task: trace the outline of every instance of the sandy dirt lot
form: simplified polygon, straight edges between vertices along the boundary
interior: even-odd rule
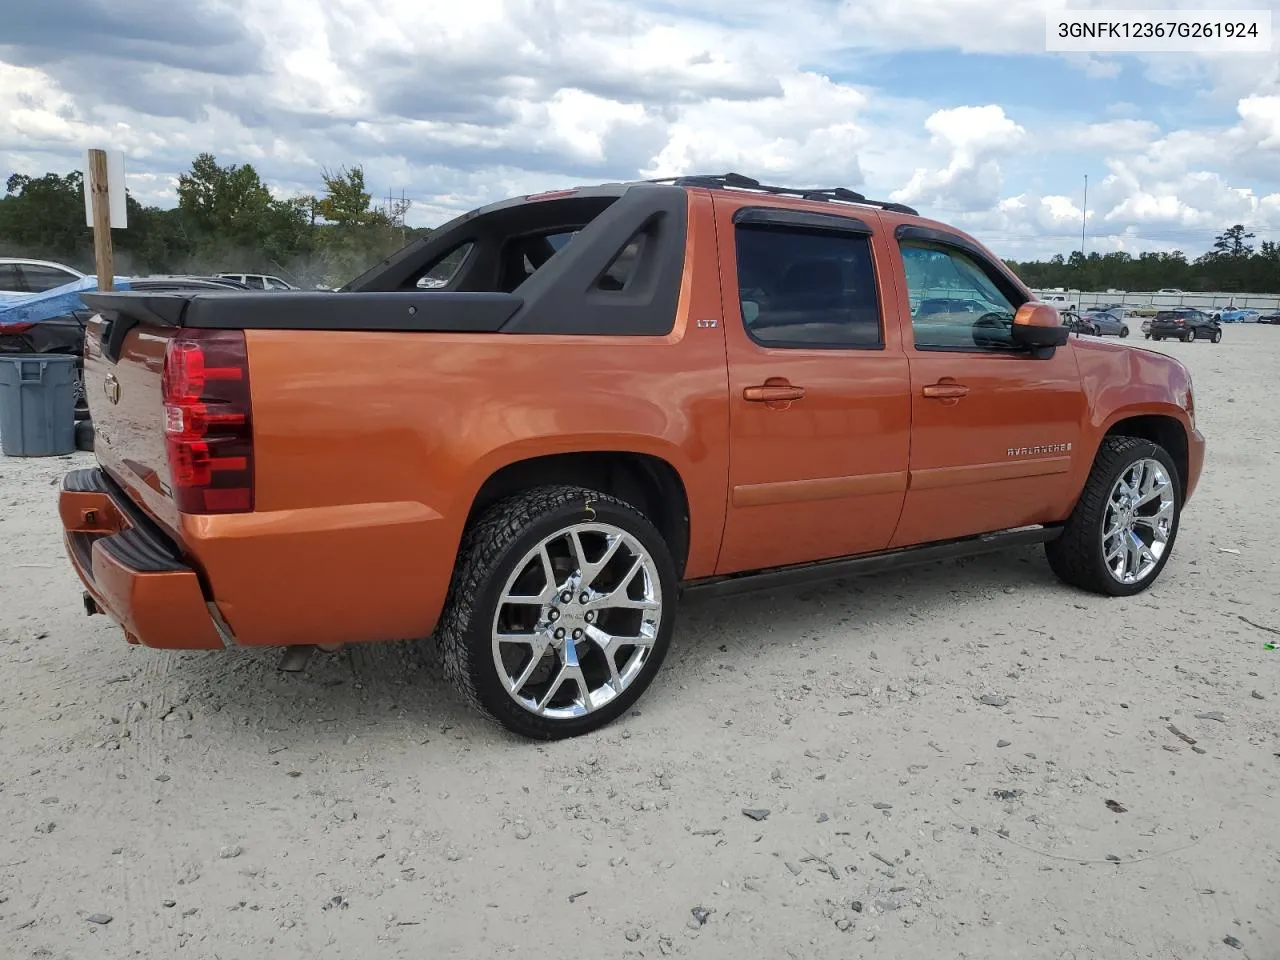
[[[650,957],[885,958],[1280,958],[1280,653],[1263,649],[1279,628],[1280,329],[1237,325],[1220,344],[1161,344],[1191,367],[1210,458],[1170,564],[1154,589],[1132,600],[1105,600],[1060,586],[1036,549],[813,588],[686,606],[666,668],[635,713],[600,734],[548,746],[518,741],[474,717],[444,683],[424,645],[383,645],[318,656],[304,675],[278,674],[276,651],[176,654],[129,647],[106,618],[83,616],[78,583],[62,556],[53,497],[61,474],[89,456],[0,462],[0,958],[117,958]]]

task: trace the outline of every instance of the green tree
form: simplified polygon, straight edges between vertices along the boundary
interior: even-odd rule
[[[1245,231],[1244,225],[1236,224],[1216,237],[1213,246],[1213,251],[1218,254],[1236,258],[1252,256],[1253,248],[1245,242],[1256,237],[1254,233]]]
[[[11,175],[6,182],[6,195],[0,202],[0,243],[11,252],[25,256],[42,256],[76,263],[85,266],[92,263],[92,235],[85,222],[82,174],[77,170],[64,175],[49,173],[37,178],[18,174]]]
[[[383,212],[371,208],[372,195],[366,189],[363,169],[360,164],[350,168],[342,167],[336,172],[324,171],[321,176],[325,186],[325,195],[318,203],[320,215],[332,223],[345,227],[376,226],[389,225],[389,220]]]

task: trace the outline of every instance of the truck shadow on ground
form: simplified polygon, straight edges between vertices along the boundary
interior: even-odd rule
[[[1074,593],[1054,579],[1037,547],[873,575],[720,599],[690,595],[683,602],[671,650],[659,676],[637,707],[656,719],[682,696],[673,677],[697,677],[727,659],[769,670],[784,670],[794,640],[831,648],[833,657],[864,653],[874,642],[907,637],[914,627],[944,619],[957,623],[957,639],[964,640],[962,624],[989,604],[1002,604],[1011,618],[1026,612],[1026,604]],[[154,695],[166,686],[187,686],[192,699],[211,699],[216,712],[240,720],[240,726],[305,729],[317,743],[349,737],[353,730],[392,736],[443,732],[460,739],[514,739],[480,717],[446,681],[430,641],[355,645],[333,654],[316,653],[303,673],[280,673],[278,649],[236,650],[223,655],[182,655],[165,670],[148,670],[144,681]],[[182,697],[179,689],[163,690],[165,699]]]

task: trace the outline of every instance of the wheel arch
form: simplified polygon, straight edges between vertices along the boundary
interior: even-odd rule
[[[678,577],[683,577],[690,550],[690,509],[687,488],[679,471],[667,460],[654,454],[623,450],[594,450],[531,456],[509,462],[493,470],[477,489],[466,518],[467,528],[487,507],[508,496],[534,487],[564,484],[580,485],[621,498],[646,514],[662,534],[675,563]]]
[[[1178,472],[1179,486],[1181,497],[1185,501],[1190,469],[1190,445],[1188,427],[1180,418],[1171,413],[1150,412],[1121,414],[1105,430],[1103,436],[1131,436],[1147,440],[1165,449],[1173,460]]]

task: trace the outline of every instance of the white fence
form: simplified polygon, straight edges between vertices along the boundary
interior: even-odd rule
[[[1149,307],[1166,308],[1181,306],[1194,307],[1207,310],[1224,309],[1232,306],[1242,309],[1255,309],[1264,313],[1280,311],[1280,296],[1244,293],[1208,292],[1183,293],[1131,292],[1116,293],[1072,290],[1068,291],[1043,289],[1032,291],[1038,296],[1042,297],[1047,294],[1065,294],[1070,299],[1076,301],[1081,309],[1096,305],[1118,303],[1131,308]]]

